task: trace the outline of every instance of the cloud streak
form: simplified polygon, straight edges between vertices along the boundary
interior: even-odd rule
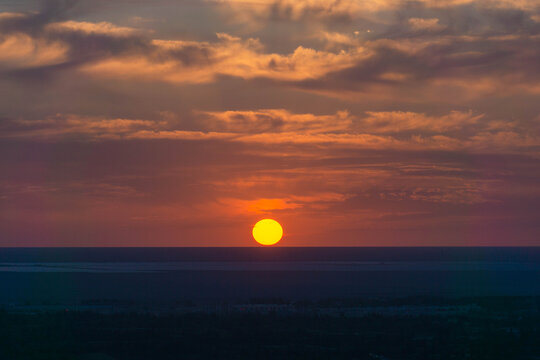
[[[178,128],[179,124],[165,119],[150,120],[90,117],[82,117],[74,115],[59,115],[43,120],[13,120],[5,127],[4,138],[24,138],[45,141],[71,140],[88,141],[99,141],[132,139],[155,140],[163,139],[172,140],[205,141],[214,140],[265,145],[269,146],[283,144],[304,146],[311,145],[342,148],[415,151],[429,150],[484,152],[525,152],[536,153],[540,143],[539,131],[507,124],[501,127],[501,122],[484,119],[484,115],[456,111],[440,116],[428,116],[422,113],[404,112],[368,112],[363,116],[354,116],[344,110],[332,115],[297,114],[281,109],[265,109],[253,111],[196,112],[195,129]]]

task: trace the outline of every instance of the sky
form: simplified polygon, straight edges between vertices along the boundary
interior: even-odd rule
[[[1,0],[0,9],[0,246],[254,246],[250,228],[261,218],[274,218],[282,224],[285,235],[279,246],[540,246],[540,2],[536,0],[125,0],[59,0],[53,1]]]

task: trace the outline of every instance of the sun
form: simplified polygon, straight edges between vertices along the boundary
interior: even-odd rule
[[[273,245],[280,241],[283,235],[283,230],[280,224],[276,221],[272,219],[264,219],[257,222],[254,226],[252,232],[254,238],[259,244],[268,246]]]

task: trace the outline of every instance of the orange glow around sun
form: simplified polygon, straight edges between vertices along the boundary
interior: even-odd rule
[[[280,224],[276,221],[272,219],[264,219],[257,222],[254,226],[252,232],[254,238],[259,244],[267,246],[275,244],[280,241],[283,235],[283,230]]]

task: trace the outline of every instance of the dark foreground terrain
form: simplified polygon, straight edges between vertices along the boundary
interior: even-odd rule
[[[51,360],[74,359],[82,360],[193,359],[452,359],[540,359],[540,297],[487,297],[445,300],[438,298],[328,300],[313,302],[288,302],[281,299],[254,299],[245,304],[212,304],[203,306],[185,302],[157,311],[139,308],[135,311],[127,304],[108,304],[104,301],[59,310],[58,306],[6,306],[0,313],[0,359]]]

